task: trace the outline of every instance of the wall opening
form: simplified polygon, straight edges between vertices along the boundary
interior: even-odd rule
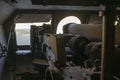
[[[51,19],[49,22],[45,22],[31,23],[16,23],[15,25],[16,37],[17,45],[17,49],[16,54],[21,55],[19,54],[24,54],[24,55],[32,52],[30,51],[32,50],[27,49],[29,50],[26,50],[26,47],[30,47],[31,45],[30,36],[31,36],[30,32],[31,34],[30,30],[31,32],[31,25],[42,26],[44,24],[51,24]]]
[[[72,23],[81,24],[81,23],[80,19],[75,16],[70,16],[63,18],[59,23],[57,27],[57,28],[56,34],[63,34],[63,26],[69,23]]]
[[[45,22],[31,23],[16,23],[15,27],[16,35],[16,39],[18,47],[19,46],[21,46],[24,45],[22,46],[27,45],[31,45],[30,40],[30,29],[31,25],[42,26],[44,24],[51,24],[51,19],[49,22]]]

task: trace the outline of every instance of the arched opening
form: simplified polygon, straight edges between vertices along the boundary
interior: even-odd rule
[[[80,19],[75,16],[70,16],[63,18],[59,23],[57,27],[57,28],[56,34],[63,34],[63,26],[69,23],[72,23],[81,24],[81,23]]]

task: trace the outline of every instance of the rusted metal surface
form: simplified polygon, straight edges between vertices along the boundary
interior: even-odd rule
[[[59,66],[65,66],[66,59],[64,47],[65,46],[64,41],[64,37],[61,35],[57,35],[49,34],[49,36],[47,35],[44,36],[44,40],[46,40],[44,42],[51,50],[54,54],[55,58],[56,61],[54,62],[57,62]]]
[[[113,68],[114,65],[113,64],[113,59],[114,53],[113,55],[114,51],[114,33],[115,35],[114,30],[114,25],[116,13],[116,9],[115,5],[106,5],[106,11],[104,12],[103,21],[103,34],[102,38],[103,36],[102,41],[103,39],[102,46],[102,61],[101,66],[102,64],[101,80],[113,80],[113,76],[112,78],[113,74],[112,76],[113,70],[112,72]]]
[[[36,59],[38,58],[34,59],[32,63],[35,64],[44,65],[48,65],[48,60],[42,59]]]

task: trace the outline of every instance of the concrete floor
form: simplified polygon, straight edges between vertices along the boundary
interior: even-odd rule
[[[34,73],[38,73],[39,72],[34,70],[34,66],[32,62],[33,60],[33,56],[32,58],[31,54],[27,54],[25,55],[16,55],[15,62],[14,60],[15,64],[16,65],[10,65],[12,66],[8,65],[10,66],[5,66],[4,69],[3,73],[2,80],[14,80],[14,78],[16,74],[20,74],[26,72]]]

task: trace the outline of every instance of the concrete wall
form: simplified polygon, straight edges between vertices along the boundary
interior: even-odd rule
[[[4,33],[2,26],[1,24],[0,27],[0,43],[5,44],[6,44]],[[0,58],[0,80],[1,80],[3,69],[5,61],[5,57],[1,57],[3,58]]]
[[[6,43],[4,32],[2,25],[0,25],[0,42],[4,44],[5,43]]]
[[[0,59],[0,80],[2,79],[2,75],[4,67],[5,59],[7,58],[4,57]]]
[[[2,24],[10,15],[15,9],[14,7],[4,1],[0,0],[0,24]]]
[[[8,18],[15,9],[13,6],[7,3],[3,0],[0,0],[0,43],[2,44],[6,44],[5,33],[4,35],[3,25],[4,21]],[[0,80],[1,80],[2,76],[2,74],[4,67],[5,59],[7,58],[3,57],[1,58],[0,59]]]

